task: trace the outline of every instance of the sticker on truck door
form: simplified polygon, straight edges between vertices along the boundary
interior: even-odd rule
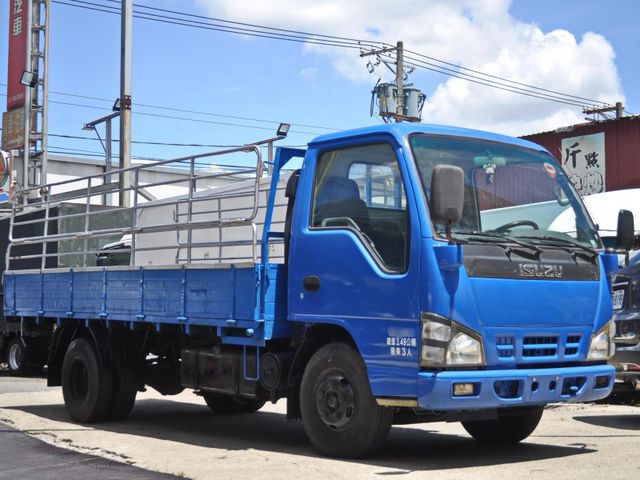
[[[415,349],[417,345],[417,339],[414,337],[403,337],[389,336],[386,340],[386,344],[389,348],[390,356],[412,357],[416,355]]]

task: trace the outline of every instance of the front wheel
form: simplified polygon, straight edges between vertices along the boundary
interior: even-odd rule
[[[527,413],[517,414],[502,414],[498,419],[490,420],[462,422],[464,429],[475,439],[482,442],[501,444],[515,444],[527,438],[535,429],[539,423],[543,413],[543,408],[541,407]]]
[[[312,444],[324,454],[336,457],[357,458],[372,454],[382,446],[388,435],[393,419],[393,413],[391,409],[378,406],[370,388],[365,366],[358,352],[352,347],[343,343],[331,343],[320,348],[313,356],[305,369],[302,379],[300,393],[302,420],[305,431]]]

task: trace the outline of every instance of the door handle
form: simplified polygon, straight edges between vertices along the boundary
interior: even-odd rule
[[[303,280],[303,287],[305,291],[311,292],[318,291],[320,288],[320,278],[317,276],[305,276]]]

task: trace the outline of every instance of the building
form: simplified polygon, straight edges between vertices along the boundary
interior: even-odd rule
[[[548,149],[567,171],[578,191],[583,195],[623,189],[640,187],[640,116],[629,116],[611,120],[581,124],[557,129],[552,131],[523,136],[522,138],[532,141]]]

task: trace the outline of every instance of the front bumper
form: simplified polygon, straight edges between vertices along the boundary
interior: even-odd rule
[[[418,405],[419,409],[444,411],[469,410],[536,405],[560,402],[576,402],[597,400],[607,397],[611,392],[614,382],[614,367],[607,365],[554,368],[468,371],[420,372],[418,376]],[[454,396],[454,384],[467,383],[473,384],[473,394],[468,396]]]

